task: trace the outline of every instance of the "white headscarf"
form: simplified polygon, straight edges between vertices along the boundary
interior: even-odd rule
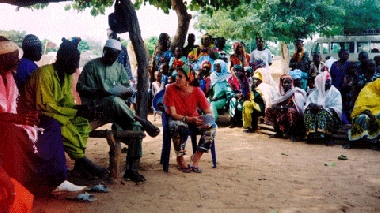
[[[278,104],[286,100],[290,97],[292,97],[292,100],[296,107],[297,111],[303,114],[303,110],[306,102],[307,97],[307,93],[304,90],[297,87],[294,87],[293,82],[292,76],[289,74],[283,74],[280,78],[279,91],[280,95],[277,99],[276,97],[273,101],[273,104]],[[285,93],[285,91],[281,83],[283,78],[288,78],[292,80],[292,88]]]
[[[317,104],[323,106],[323,108],[327,109],[331,108],[332,109],[337,113],[340,118],[342,117],[342,98],[340,92],[332,85],[331,85],[330,89],[326,91],[325,86],[325,84],[327,79],[331,79],[329,72],[325,71],[316,76],[315,81],[315,85],[316,89],[308,96],[306,104],[304,109],[306,109],[308,105],[312,103]]]
[[[269,69],[264,67],[260,67],[262,68],[258,68],[255,72],[259,71],[262,75],[263,80],[262,78],[263,83],[266,83],[270,85],[275,88],[279,87],[278,86],[273,79],[272,75],[269,73]]]
[[[231,73],[228,72],[228,67],[226,63],[222,60],[221,59],[217,59],[212,66],[211,72],[212,72],[211,76],[210,77],[211,82],[211,86],[218,82],[228,81],[228,78],[231,77]],[[215,67],[216,64],[220,64],[221,70],[221,72],[220,73],[216,72]]]

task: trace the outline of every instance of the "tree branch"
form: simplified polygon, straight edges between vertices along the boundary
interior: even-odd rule
[[[187,13],[187,9],[185,4],[184,4],[183,0],[171,0],[173,8],[177,15],[178,19],[178,27],[172,43],[171,49],[174,53],[174,48],[177,47],[183,47],[184,44],[186,40],[186,36],[189,28],[190,22],[192,15]]]

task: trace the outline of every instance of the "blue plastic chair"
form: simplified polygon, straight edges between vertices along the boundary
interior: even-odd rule
[[[170,155],[171,149],[171,139],[172,137],[169,129],[168,124],[169,115],[165,112],[164,111],[162,115],[163,135],[163,143],[161,157],[160,163],[163,164],[163,171],[168,172],[169,168]],[[190,129],[188,135],[190,136],[192,143],[193,148],[193,152],[194,154],[197,150],[197,134],[198,132],[196,130]],[[216,168],[216,156],[215,145],[214,140],[213,142],[210,149],[211,150],[212,158],[213,168]]]

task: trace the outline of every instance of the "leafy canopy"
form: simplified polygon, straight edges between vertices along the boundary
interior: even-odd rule
[[[311,36],[316,33],[327,36],[342,34],[344,29],[352,29],[352,31],[362,31],[365,29],[380,27],[380,2],[376,0],[363,0],[361,1],[353,0],[261,0],[244,4],[233,9],[227,8],[216,11],[212,14],[201,14],[197,16],[197,22],[194,27],[201,30],[205,30],[215,36],[223,36],[227,38],[234,39],[248,40],[257,36],[262,36],[267,39],[272,40],[277,40],[289,42],[299,38],[305,38]]]

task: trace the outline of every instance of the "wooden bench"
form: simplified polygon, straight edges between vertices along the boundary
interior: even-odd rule
[[[120,162],[121,150],[121,146],[120,141],[125,139],[136,138],[142,139],[146,136],[144,131],[125,130],[96,130],[97,128],[102,126],[107,123],[97,120],[90,123],[92,131],[91,130],[89,138],[105,138],[110,147],[110,159],[109,172],[110,170],[109,178],[111,182],[115,182],[119,178],[120,172],[119,168]]]
[[[332,139],[333,139],[335,144],[340,145],[346,144],[348,141],[348,129],[345,129],[341,128],[332,134]],[[272,125],[269,125],[265,123],[260,123],[259,121],[258,128],[258,133],[260,134],[264,134],[271,135],[276,133]]]

